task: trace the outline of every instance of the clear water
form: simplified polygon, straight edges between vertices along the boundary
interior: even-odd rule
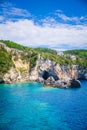
[[[26,83],[10,85],[0,85],[0,130],[87,130],[87,81],[81,81],[81,88],[77,89],[67,89],[47,88],[43,88],[42,84],[34,83]]]

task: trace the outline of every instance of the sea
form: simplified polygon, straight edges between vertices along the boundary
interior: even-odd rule
[[[44,88],[42,84],[34,82],[30,82],[17,84],[0,84],[0,130],[87,130],[87,80],[83,80],[85,81],[80,81],[81,83],[81,88],[71,88],[67,89],[51,88]]]

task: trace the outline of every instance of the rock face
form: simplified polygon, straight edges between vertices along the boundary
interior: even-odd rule
[[[23,58],[23,54],[22,56],[23,52],[23,51],[13,48],[11,48],[5,45],[4,43],[0,42],[0,46],[5,49],[8,53],[12,55],[11,59],[13,63],[13,66],[11,66],[9,71],[7,73],[0,75],[0,76],[4,78],[0,78],[0,83],[17,83],[27,81],[29,81],[29,61],[28,61],[24,59]]]
[[[53,80],[51,76],[50,78],[48,78],[45,82],[45,86],[50,86],[58,88],[79,88],[81,86],[79,81],[74,79],[63,79],[56,81],[54,79]]]
[[[12,68],[8,71],[9,72],[5,74],[3,78],[4,82],[5,83],[9,84],[22,82],[30,80],[29,79],[29,73],[28,75],[25,71],[23,75],[23,73],[21,74],[19,70],[19,73],[16,69]]]
[[[48,60],[38,59],[36,65],[35,69],[32,70],[30,74],[30,80],[37,81],[41,83],[41,82],[44,83],[45,86],[48,86],[62,88],[73,88],[77,87],[76,88],[80,87],[80,82],[76,79],[78,79],[78,72],[75,65],[74,67],[73,65],[73,70],[71,70],[66,66],[60,66],[60,65],[55,63],[55,62]]]
[[[72,69],[71,69],[67,66],[57,64],[54,62],[50,60],[38,59],[35,67],[30,73],[30,77],[29,79],[33,81],[36,81],[40,79],[40,78],[44,78],[42,79],[47,80],[51,75],[55,80],[68,78],[73,79],[87,79],[87,70],[85,70],[83,71],[78,69],[78,66],[74,65],[72,65]]]
[[[7,83],[11,83],[9,84],[13,83],[17,83],[27,81],[29,81],[29,66],[28,62],[22,60],[20,54],[19,57],[18,56],[16,60],[14,55],[14,57],[12,57],[12,61],[13,61],[15,67],[13,67],[7,72],[9,73],[6,73],[3,77],[4,82]]]
[[[36,81],[37,80],[40,78],[44,78],[42,79],[47,80],[50,76],[54,78],[55,81],[59,79],[63,79],[67,78],[76,79],[78,78],[78,73],[76,68],[74,66],[73,70],[71,70],[66,66],[61,66],[58,64],[57,64],[54,62],[50,60],[46,60],[41,59],[37,60],[36,67],[31,71],[30,76],[30,80]]]
[[[79,87],[80,85],[80,83],[76,80],[79,79],[87,79],[87,69],[82,69],[79,70],[77,65],[72,65],[72,69],[71,69],[67,66],[57,64],[54,62],[50,60],[44,59],[39,55],[38,56],[38,60],[36,61],[36,65],[30,72],[29,63],[30,63],[29,59],[25,60],[26,58],[24,58],[22,54],[25,53],[25,54],[27,53],[14,48],[10,48],[8,47],[4,44],[0,42],[0,45],[4,48],[6,49],[9,54],[13,54],[11,56],[12,63],[13,63],[9,71],[3,75],[3,79],[1,76],[0,81],[0,83],[17,83],[27,81],[36,81],[42,83],[43,83],[48,86],[63,88],[75,87]],[[26,57],[26,55],[24,56]]]
[[[37,60],[36,67],[31,71],[29,79],[35,81],[39,81],[39,79],[47,80],[48,78],[49,77],[51,76],[56,80],[60,79],[59,78],[56,72],[55,67],[55,63],[49,60]]]
[[[82,69],[78,70],[78,79],[85,80],[83,79],[87,80],[87,67],[86,69]]]
[[[74,79],[78,79],[78,72],[76,66],[73,66],[73,69],[71,70],[66,66],[61,66],[50,60],[45,60],[40,57],[38,59],[36,63],[36,65],[34,69],[29,73],[29,63],[25,61],[24,62],[21,58],[21,52],[19,53],[17,59],[15,55],[13,55],[12,60],[14,64],[15,67],[12,67],[3,77],[3,79],[0,79],[0,83],[17,83],[25,81],[36,81],[42,83],[46,86],[49,86],[61,88],[78,87],[80,87],[80,83],[76,80],[72,80]],[[84,76],[87,78],[87,75]],[[14,51],[13,52],[14,54]]]

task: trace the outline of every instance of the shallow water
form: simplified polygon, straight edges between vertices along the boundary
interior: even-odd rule
[[[47,88],[43,88],[43,86],[42,84],[34,83],[24,83],[11,85],[7,84],[0,84],[0,130],[87,130],[87,81],[81,81],[81,88],[75,89],[67,89]]]

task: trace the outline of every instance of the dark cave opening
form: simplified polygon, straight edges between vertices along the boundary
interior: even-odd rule
[[[45,79],[43,80],[47,80],[49,76],[49,73],[46,71],[44,71],[42,77]]]
[[[55,73],[51,73],[45,70],[44,71],[42,75],[43,79],[46,80],[51,76],[53,77],[56,82],[58,79],[59,79],[57,75]]]

